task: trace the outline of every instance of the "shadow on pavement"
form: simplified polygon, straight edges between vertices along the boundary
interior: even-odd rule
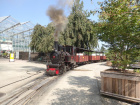
[[[55,101],[51,104],[54,105],[120,105],[124,104],[122,105],[127,105],[127,103],[119,102],[121,101],[117,100],[100,95],[100,88],[98,84],[100,84],[100,78],[99,80],[91,78],[87,76],[83,76],[79,77],[72,76],[68,78],[70,79],[69,80],[68,83],[73,86],[77,88],[66,89],[64,90],[58,89],[54,94],[58,97],[57,100],[52,100]]]

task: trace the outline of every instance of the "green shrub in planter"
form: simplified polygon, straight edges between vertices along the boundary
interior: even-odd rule
[[[135,69],[134,72],[139,73],[140,73],[140,69]]]
[[[7,55],[7,53],[3,53],[3,57],[6,57]]]

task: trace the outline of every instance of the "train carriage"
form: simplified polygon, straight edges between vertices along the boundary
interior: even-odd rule
[[[87,52],[91,51],[83,48],[76,48],[76,64],[85,64],[89,62],[89,54],[88,53],[84,53]]]
[[[104,53],[102,53],[101,57],[100,55],[100,60],[104,61],[108,60],[107,59]]]

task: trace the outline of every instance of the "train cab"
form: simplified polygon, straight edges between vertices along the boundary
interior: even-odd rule
[[[76,57],[75,59],[76,51],[76,47],[72,46],[65,46],[65,49],[68,54],[69,52],[69,56],[65,56],[65,62],[69,62],[75,65],[76,63]]]

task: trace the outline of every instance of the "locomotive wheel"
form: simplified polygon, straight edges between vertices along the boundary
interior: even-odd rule
[[[70,65],[68,65],[66,70],[69,71],[70,69]]]
[[[63,69],[63,73],[67,72],[66,71],[66,66],[64,66]]]
[[[66,72],[66,66],[61,66],[60,69],[60,74],[59,72],[60,75]]]
[[[59,72],[60,75],[63,74],[63,71],[61,66]]]
[[[72,64],[71,66],[71,70],[73,70],[74,69],[74,65]]]

